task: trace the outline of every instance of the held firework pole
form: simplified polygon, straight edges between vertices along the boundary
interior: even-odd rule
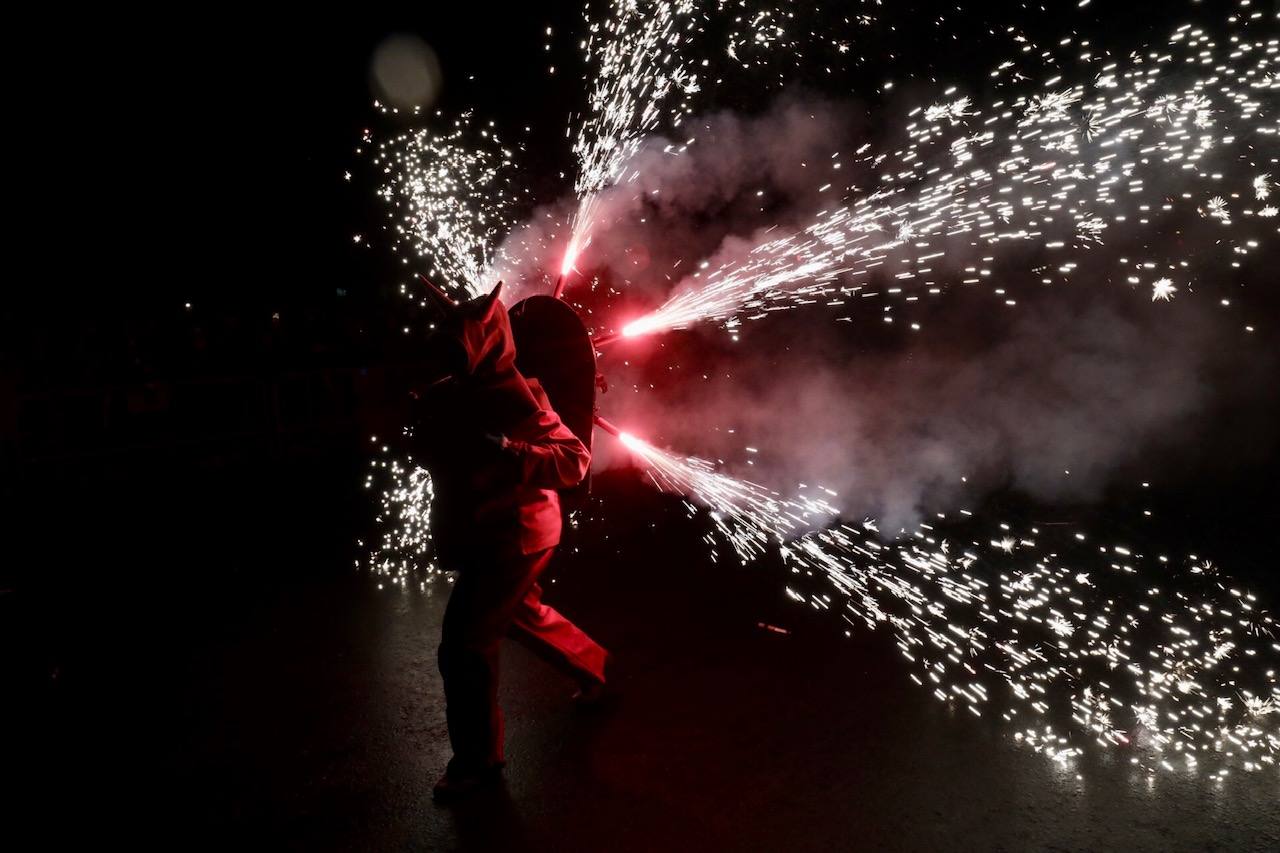
[[[574,270],[578,252],[578,243],[577,236],[572,236],[568,244],[558,277],[553,290],[552,297],[558,299],[562,298],[569,274]]]
[[[594,424],[606,432],[616,438],[621,438],[622,432],[619,428],[601,416],[597,415],[594,418]]]
[[[555,282],[551,296],[556,300],[562,300],[571,273],[575,271],[576,249],[576,239],[570,243],[559,274]],[[612,423],[597,414],[593,418],[594,425],[629,447],[629,436]],[[627,335],[622,332],[614,332],[590,339],[593,349],[598,350]],[[596,379],[598,387],[604,388],[603,377],[598,373]]]
[[[594,424],[598,427],[612,436],[629,450],[642,456],[647,459],[652,459],[651,449],[641,440],[617,427],[609,421],[596,414],[594,418]]]
[[[623,336],[621,333],[615,332],[592,338],[592,344],[596,349],[600,349],[612,343]]]

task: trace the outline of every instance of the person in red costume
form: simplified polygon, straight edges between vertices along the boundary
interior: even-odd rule
[[[607,651],[555,610],[542,603],[538,580],[560,541],[562,521],[558,491],[581,483],[590,466],[590,452],[559,418],[536,379],[526,379],[515,367],[516,350],[507,311],[499,299],[501,283],[488,295],[459,305],[428,283],[430,295],[443,317],[429,341],[433,377],[414,388],[413,447],[431,475],[434,489],[431,525],[440,564],[459,573],[445,612],[438,658],[446,696],[446,715],[453,756],[432,794],[437,800],[456,797],[499,779],[503,764],[503,716],[497,700],[500,643],[506,634],[524,642],[576,680],[579,700],[594,699],[603,689]]]

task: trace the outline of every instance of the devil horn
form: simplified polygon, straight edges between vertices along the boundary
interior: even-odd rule
[[[499,301],[500,294],[503,287],[503,282],[499,281],[485,299],[483,306],[483,315],[486,320],[490,319]]]

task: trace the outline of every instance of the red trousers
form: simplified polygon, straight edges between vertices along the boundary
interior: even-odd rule
[[[459,573],[446,609],[438,658],[446,696],[446,713],[450,740],[456,761],[477,767],[503,761],[503,717],[497,701],[501,639],[507,635],[517,639],[580,683],[603,682],[606,650],[555,610],[541,602],[541,588],[536,581],[553,556],[554,547],[539,552],[466,567]]]

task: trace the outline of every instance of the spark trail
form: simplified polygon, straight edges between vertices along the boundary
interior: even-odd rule
[[[574,188],[579,204],[571,220],[570,237],[560,271],[562,275],[572,270],[578,254],[590,243],[599,192],[620,178],[625,165],[645,137],[656,128],[665,115],[675,127],[690,110],[688,97],[698,91],[697,77],[682,49],[696,21],[694,0],[612,0],[607,14],[598,22],[587,19],[588,37],[585,42],[585,61],[595,72],[588,98],[588,116],[579,127],[573,149],[580,165]],[[668,105],[668,98],[683,95],[684,99]]]
[[[846,300],[876,276],[937,292],[963,266],[962,284],[980,284],[1013,246],[1035,248],[1034,272],[1044,284],[1070,279],[1081,252],[1104,241],[1123,250],[1118,278],[1165,301],[1193,291],[1199,266],[1212,257],[1238,267],[1275,228],[1277,39],[1255,36],[1264,12],[1236,12],[1226,38],[1185,25],[1160,47],[1117,61],[1066,38],[1087,83],[1062,83],[1061,74],[1023,92],[1014,61],[1002,63],[991,75],[1008,96],[980,106],[948,89],[940,103],[910,112],[901,148],[880,155],[861,148],[850,159],[871,175],[870,191],[856,189],[795,234],[767,234],[747,252],[715,258],[715,270],[685,283],[666,305],[624,329],[635,335],[712,320],[730,325],[806,302]],[[708,461],[675,454],[623,436],[656,485],[707,507],[716,532],[745,561],[776,547],[794,575],[788,593],[818,610],[839,612],[851,625],[890,625],[915,680],[949,704],[1008,722],[1020,740],[1064,763],[1092,747],[1118,749],[1145,770],[1274,770],[1280,750],[1275,622],[1254,597],[1199,559],[1176,565],[1126,548],[1091,546],[1083,536],[1061,543],[1033,528],[987,536],[947,520],[885,543],[869,521],[855,526],[838,521],[832,493],[803,486],[795,499],[725,473]],[[616,1],[602,25],[588,20],[587,58],[596,70],[588,116],[577,132],[577,206],[562,271],[591,241],[600,193],[620,181],[637,146],[665,118],[678,127],[698,87],[687,48],[698,27],[696,4]],[[512,152],[464,119],[449,134],[407,133],[377,148],[393,232],[407,262],[429,257],[434,278],[470,293],[479,292],[494,261],[492,248],[513,222]],[[380,521],[385,529],[370,560],[375,572],[402,587],[434,570],[426,521],[432,487],[426,473],[383,452],[370,473],[369,488],[384,477]],[[784,17],[762,6],[730,39],[730,58],[741,60],[753,46],[789,44]],[[1175,249],[1167,234],[1178,230],[1185,246]]]
[[[710,461],[693,457],[680,456],[658,448],[623,431],[618,438],[644,465],[654,485],[661,490],[683,495],[692,495],[711,509],[711,520],[744,562],[758,557],[772,544],[799,535],[836,516],[838,510],[827,501],[826,496],[835,497],[835,492],[818,487],[823,496],[810,497],[806,494],[788,499],[762,486],[718,472]]]
[[[937,294],[945,284],[979,284],[1011,250],[1034,254],[1036,275],[1020,277],[1041,285],[1069,280],[1080,264],[1080,253],[1106,241],[1119,266],[1108,275],[1133,287],[1150,286],[1156,299],[1168,299],[1215,263],[1227,274],[1258,248],[1263,235],[1276,233],[1268,170],[1280,157],[1280,132],[1273,94],[1280,91],[1280,40],[1250,33],[1258,18],[1238,16],[1228,38],[1215,38],[1189,24],[1178,28],[1161,48],[1102,65],[1100,54],[1085,52],[1078,61],[1091,81],[1068,86],[1056,75],[1033,91],[980,106],[964,95],[909,112],[905,145],[889,154],[866,154],[869,143],[854,154],[869,172],[874,189],[819,214],[796,233],[764,234],[747,249],[738,240],[680,286],[663,306],[623,327],[624,334],[638,335],[711,321],[733,328],[768,312],[818,301],[841,305],[880,275],[893,293],[919,286]],[[1013,63],[1003,63],[991,76],[1004,76]]]
[[[477,129],[466,114],[445,134],[425,129],[398,135],[378,144],[373,160],[384,176],[378,194],[387,203],[393,243],[406,265],[430,260],[430,278],[465,298],[487,291],[485,273],[492,263],[495,241],[510,230],[519,194],[513,183],[516,151],[503,145],[490,126]]]
[[[588,36],[583,42],[585,62],[589,69],[587,114],[576,130],[573,150],[579,165],[573,189],[578,203],[569,220],[569,235],[558,271],[563,276],[573,270],[580,254],[590,245],[593,232],[600,226],[600,192],[630,178],[629,163],[646,138],[658,130],[677,130],[691,114],[704,84],[695,68],[707,69],[708,30],[723,27],[724,52],[736,66],[764,68],[783,53],[797,63],[803,61],[815,33],[798,34],[790,30],[796,16],[789,4],[749,3],[737,0],[607,0],[605,13],[597,20],[592,17],[590,3],[584,11]],[[848,51],[848,42],[830,39],[842,54]],[[856,15],[859,25],[871,22],[871,14]],[[668,152],[678,156],[683,146],[672,146]]]
[[[1280,768],[1280,651],[1275,620],[1252,594],[1221,574],[1211,562],[1192,557],[1179,566],[1162,556],[1150,558],[1128,547],[1092,545],[1085,534],[1044,533],[1033,526],[1020,534],[1004,523],[994,538],[980,536],[984,525],[967,518],[922,524],[911,534],[885,543],[871,521],[814,529],[838,513],[825,499],[784,499],[765,487],[718,472],[708,461],[662,451],[624,433],[620,436],[661,489],[681,494],[707,509],[716,530],[745,561],[775,546],[794,576],[787,594],[819,611],[837,611],[850,626],[890,627],[913,681],[947,704],[997,718],[1013,728],[1015,739],[1065,765],[1092,749],[1117,750],[1146,773],[1179,770],[1225,777],[1234,769],[1254,771]],[[939,531],[970,540],[955,545]],[[827,589],[803,591],[817,580]]]

